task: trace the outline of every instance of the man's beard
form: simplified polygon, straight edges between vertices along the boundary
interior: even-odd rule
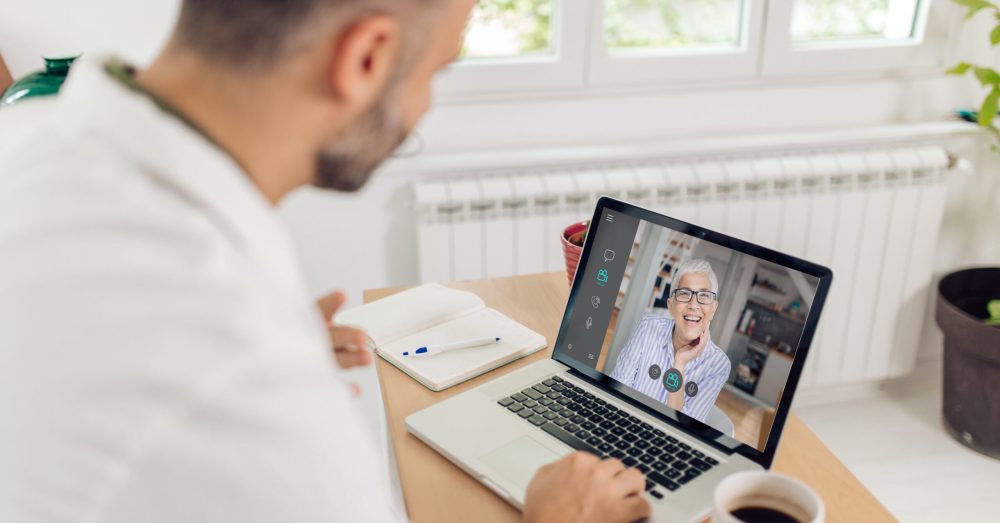
[[[358,191],[366,183],[376,168],[406,139],[408,133],[397,113],[389,108],[389,96],[383,95],[365,115],[342,136],[330,144],[317,155],[316,171],[314,186],[320,188],[348,192]]]

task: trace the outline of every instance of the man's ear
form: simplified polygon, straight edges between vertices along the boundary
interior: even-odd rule
[[[387,15],[379,14],[364,17],[353,22],[344,29],[336,42],[329,74],[330,86],[335,95],[343,102],[349,105],[367,107],[381,94],[384,87],[393,75],[401,48],[401,31],[396,19]]]

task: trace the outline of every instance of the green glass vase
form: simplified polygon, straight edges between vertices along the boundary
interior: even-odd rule
[[[45,57],[45,70],[37,71],[26,76],[17,81],[6,90],[0,98],[0,107],[12,105],[27,98],[57,94],[66,78],[72,64],[79,56],[71,57],[57,57],[53,58]]]

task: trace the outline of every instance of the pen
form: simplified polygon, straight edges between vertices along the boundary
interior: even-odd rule
[[[403,356],[408,356],[412,354],[414,356],[430,356],[441,353],[451,351],[482,346],[500,342],[501,337],[484,337],[463,341],[446,344],[430,345],[418,348],[413,351],[409,351],[403,352]]]

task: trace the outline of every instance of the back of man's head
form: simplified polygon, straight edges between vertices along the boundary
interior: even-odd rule
[[[414,48],[422,25],[431,17],[433,8],[446,0],[183,0],[173,43],[230,69],[256,70],[265,69],[279,62],[283,58],[305,48],[317,38],[345,28],[355,19],[367,14],[384,13],[406,21],[404,32],[409,48]]]

